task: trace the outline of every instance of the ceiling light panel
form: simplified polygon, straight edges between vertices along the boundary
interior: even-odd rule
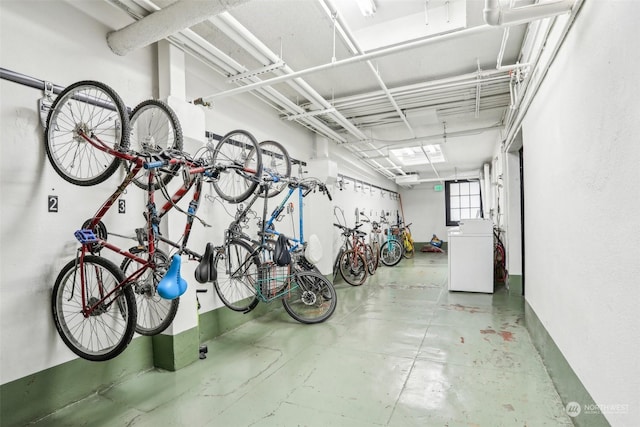
[[[396,149],[389,149],[389,155],[395,162],[405,166],[410,166],[425,165],[430,163],[442,163],[446,161],[439,144],[430,145],[407,147]]]

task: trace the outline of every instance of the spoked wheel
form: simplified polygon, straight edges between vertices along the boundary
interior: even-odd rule
[[[217,144],[212,155],[213,165],[226,167],[213,182],[214,189],[221,198],[232,203],[238,203],[247,199],[256,189],[262,178],[262,156],[257,141],[249,132],[242,130],[236,130],[227,134]]]
[[[353,286],[360,286],[366,281],[367,275],[367,264],[363,255],[353,250],[348,250],[341,255],[339,268],[342,276],[346,282]]]
[[[164,102],[152,99],[144,101],[135,107],[130,118],[130,147],[139,154],[153,156],[167,150],[174,150],[181,151],[183,147],[183,133],[178,119],[174,111]],[[157,170],[155,176],[156,180],[155,189],[167,184],[173,177],[181,165],[171,165],[165,170],[161,169]],[[140,174],[132,181],[139,187],[146,190],[149,186],[146,174]],[[130,163],[125,163],[126,167],[130,168]]]
[[[240,240],[232,240],[227,245],[216,252],[214,263],[214,267],[217,273],[217,277],[214,283],[215,290],[222,301],[227,307],[235,311],[248,312],[255,308],[259,301],[257,294],[257,282],[259,275],[260,260],[250,244]]]
[[[90,137],[94,135],[108,147],[120,151],[127,150],[129,143],[129,116],[123,101],[115,91],[105,84],[94,81],[80,81],[65,88],[55,100],[48,115],[45,133],[45,151],[54,170],[65,180],[75,185],[84,186],[92,186],[105,181],[116,171],[120,163],[120,159],[91,145],[82,135]]]
[[[374,254],[375,258],[376,270],[379,266],[381,261],[380,258],[380,245],[378,241],[374,240],[372,244],[371,244]]]
[[[403,247],[398,241],[394,240],[390,240],[383,243],[380,250],[380,259],[384,265],[389,266],[394,266],[398,264],[401,260],[403,255]]]
[[[261,151],[263,170],[264,174],[275,175],[280,178],[289,178],[291,174],[291,161],[287,150],[277,141],[260,141],[259,146]],[[287,187],[287,183],[282,181],[272,183],[266,195],[269,199],[279,194]],[[250,153],[249,159],[253,159],[253,153]]]
[[[365,244],[365,258],[367,265],[367,270],[370,275],[374,274],[377,268],[378,264],[378,259],[374,251],[373,247],[369,244]]]
[[[403,257],[409,259],[413,258],[415,253],[414,246],[413,242],[410,240],[406,240],[404,244],[404,246]]]
[[[123,352],[130,342],[134,334],[137,313],[133,291],[130,286],[125,286],[108,296],[125,278],[122,272],[115,264],[102,257],[86,255],[82,266],[74,259],[64,266],[57,278],[52,293],[52,309],[55,326],[64,343],[77,355],[90,361],[103,361],[111,359]],[[86,318],[82,310],[91,308]],[[84,290],[81,285],[81,277],[84,277]],[[83,305],[83,293],[86,297]]]
[[[157,285],[164,276],[170,266],[170,259],[163,251],[155,250],[153,261],[156,268],[147,268],[140,277],[130,284],[135,296],[137,309],[137,321],[135,331],[142,335],[149,336],[156,335],[162,332],[171,324],[177,313],[179,302],[179,298],[168,300],[160,297],[157,291]],[[126,278],[143,266],[130,258],[125,258],[120,267]],[[148,248],[135,247],[128,250],[142,259],[148,259]]]
[[[290,316],[301,323],[310,324],[323,322],[331,316],[335,310],[337,303],[337,295],[331,282],[322,275],[314,271],[306,270],[301,270],[294,272],[290,283],[291,288],[289,293],[283,297],[282,302],[285,309]]]

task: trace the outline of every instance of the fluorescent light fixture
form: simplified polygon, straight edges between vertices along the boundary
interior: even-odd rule
[[[372,16],[375,14],[376,10],[376,6],[374,0],[355,0],[358,5],[363,16],[367,17]]]
[[[412,174],[408,175],[400,176],[395,177],[395,180],[396,184],[400,185],[405,184],[403,185],[413,184],[418,182],[419,176],[416,174]]]
[[[405,166],[425,165],[431,163],[442,163],[446,161],[441,150],[440,144],[432,144],[434,145],[415,146],[389,150],[391,156],[398,162]]]

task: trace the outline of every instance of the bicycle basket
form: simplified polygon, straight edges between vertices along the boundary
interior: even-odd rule
[[[272,262],[266,262],[258,268],[258,289],[262,297],[265,301],[269,301],[279,297],[285,294],[289,291],[289,287],[291,283],[291,272],[290,265],[283,266],[279,266]]]
[[[392,227],[391,230],[391,234],[395,236],[399,235],[400,233],[400,229],[397,227]],[[388,231],[386,228],[384,231],[385,236],[386,235],[388,235]]]

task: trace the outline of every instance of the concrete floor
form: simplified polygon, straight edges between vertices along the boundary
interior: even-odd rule
[[[418,252],[413,260],[404,260],[396,267],[382,267],[359,288],[337,281],[338,309],[327,322],[317,325],[302,325],[290,318],[278,302],[275,310],[208,343],[208,357],[176,372],[149,371],[61,410],[39,421],[36,426],[190,426],[347,426],[351,427],[378,426],[568,426],[572,425],[523,324],[522,298],[500,289],[493,295],[447,292],[447,255]]]

